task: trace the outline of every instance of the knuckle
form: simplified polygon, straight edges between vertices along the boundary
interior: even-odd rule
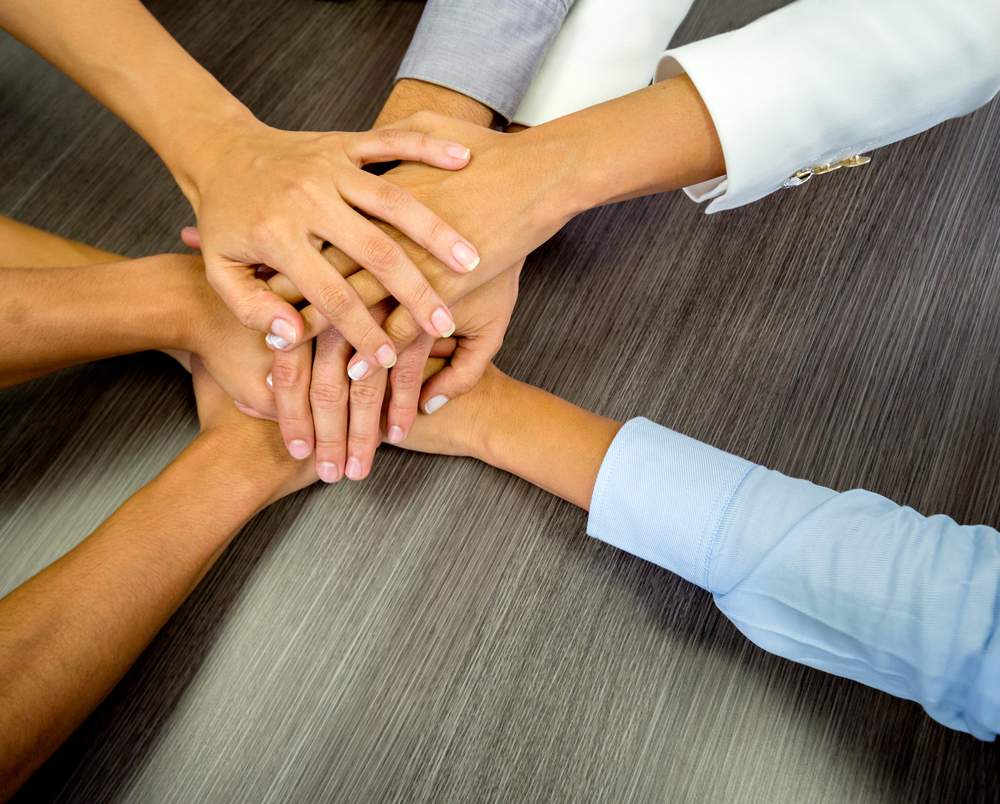
[[[420,386],[422,381],[423,373],[408,366],[398,365],[391,370],[390,375],[393,388],[399,390],[409,390]]]
[[[336,318],[340,317],[347,313],[352,307],[352,295],[348,285],[341,283],[329,283],[320,287],[317,293],[317,299],[327,315]]]
[[[394,216],[404,209],[408,200],[407,195],[401,188],[389,182],[382,182],[377,189],[375,196],[375,201],[381,214],[388,216]]]
[[[299,384],[303,377],[303,373],[296,362],[288,361],[275,361],[272,367],[272,381],[276,388],[288,388],[293,387]]]
[[[361,247],[361,255],[367,266],[376,269],[387,269],[399,259],[399,246],[390,240],[383,237],[371,236],[365,240]]]
[[[331,382],[314,382],[310,389],[310,401],[314,407],[325,408],[341,408],[348,402],[348,392],[346,384]]]
[[[350,390],[350,401],[352,406],[369,407],[381,405],[383,393],[380,389],[370,384],[362,383],[352,383]]]
[[[455,372],[453,376],[453,388],[460,394],[466,394],[473,390],[478,381],[479,377],[467,372]]]
[[[398,144],[402,133],[400,130],[392,128],[378,130],[378,141],[380,145],[388,149],[395,148]]]
[[[444,221],[439,218],[435,218],[428,230],[428,236],[431,243],[436,243],[445,239],[450,233],[450,227]]]
[[[387,336],[398,346],[412,342],[423,330],[406,310],[401,308],[392,314],[383,325],[383,329]]]

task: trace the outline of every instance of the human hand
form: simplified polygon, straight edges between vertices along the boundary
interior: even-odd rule
[[[388,373],[370,374],[361,380],[351,381],[344,369],[353,351],[336,330],[328,330],[317,337],[315,358],[308,343],[289,353],[276,353],[273,371],[274,394],[283,436],[292,456],[306,459],[314,450],[319,476],[327,482],[337,482],[343,475],[358,481],[368,475],[375,450],[383,439],[378,426],[388,381],[392,386],[387,437],[391,443],[406,437],[421,398],[434,409],[469,390],[501,346],[516,298],[520,263],[455,306],[457,346],[450,365],[422,389],[424,364],[440,343],[423,334],[399,357],[399,363]],[[372,310],[377,319],[383,321],[393,307],[384,301]]]
[[[418,266],[447,305],[455,303],[524,258],[585,206],[580,195],[572,190],[573,152],[561,139],[545,137],[540,127],[512,135],[504,134],[430,112],[420,112],[394,125],[458,136],[470,143],[473,155],[468,166],[459,172],[434,171],[415,164],[403,164],[384,175],[432,208],[457,221],[460,228],[475,232],[482,261],[474,272],[458,275],[402,234],[387,227],[382,227]],[[390,315],[384,327],[400,353],[425,330],[401,306]],[[350,362],[350,376],[359,379],[380,370],[380,366],[359,353]],[[307,337],[328,327],[319,311],[309,306],[302,310]],[[360,272],[351,278],[364,282],[368,272]]]
[[[392,224],[434,255],[451,271],[464,273],[475,267],[479,259],[475,248],[447,223],[390,182],[361,170],[365,164],[396,159],[420,160],[449,172],[468,164],[469,148],[414,131],[387,128],[361,133],[282,132],[251,119],[232,124],[226,137],[215,137],[184,185],[196,212],[208,279],[244,325],[269,334],[269,344],[276,349],[291,349],[302,342],[305,334],[299,313],[256,276],[255,265],[263,264],[286,275],[329,323],[335,326],[371,365],[392,366],[396,353],[389,338],[376,325],[361,300],[319,254],[324,241],[337,245],[359,265],[368,269],[401,303],[409,307],[425,332],[435,337],[450,330],[453,324],[450,311],[402,249],[353,207]]]
[[[273,503],[284,496],[314,483],[317,479],[314,466],[308,462],[297,461],[291,458],[284,447],[278,427],[274,423],[243,415],[234,405],[233,401],[211,376],[201,358],[193,354],[191,362],[193,384],[202,436],[219,440],[230,453],[245,449],[253,454],[253,466],[270,474],[275,490],[265,504]]]

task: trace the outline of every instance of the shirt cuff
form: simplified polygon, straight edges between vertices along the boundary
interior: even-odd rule
[[[655,424],[645,419],[632,419],[618,433],[602,463],[593,495],[588,524],[588,534],[632,554],[657,564],[704,588],[708,588],[709,561],[720,524],[736,490],[755,464]]]
[[[396,81],[406,78],[417,79],[455,90],[488,106],[509,121],[517,110],[562,24],[568,8],[564,0],[429,0],[397,76]]]

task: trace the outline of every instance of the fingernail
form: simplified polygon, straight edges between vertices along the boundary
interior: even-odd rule
[[[445,150],[446,154],[457,159],[467,159],[471,153],[470,149],[459,145],[446,145]]]
[[[290,344],[286,340],[272,334],[270,334],[265,336],[265,342],[267,343],[277,350],[282,350]]]
[[[266,378],[266,383],[269,387],[273,389],[273,383],[272,374],[269,373]]]
[[[288,449],[291,455],[298,460],[302,460],[309,456],[311,449],[307,443],[303,440],[295,439],[288,444]]]
[[[403,439],[404,435],[400,427],[397,426],[393,426],[388,429],[387,440],[393,444],[399,444]]]
[[[347,462],[345,475],[352,480],[360,479],[362,472],[362,465],[356,458],[350,457]]]
[[[375,352],[375,357],[384,368],[390,368],[395,365],[397,357],[392,347],[388,345],[384,345]]]
[[[433,397],[426,403],[425,408],[426,414],[432,414],[438,410],[450,400],[445,395],[438,395]]]
[[[296,338],[296,332],[294,327],[288,322],[280,318],[273,320],[271,328],[271,333],[274,337],[271,343],[280,349],[295,342]],[[280,340],[281,345],[278,344]]]
[[[431,322],[442,338],[450,337],[455,331],[455,325],[450,313],[445,307],[440,307],[431,315]]]
[[[362,378],[367,372],[369,368],[368,363],[362,360],[357,362],[352,366],[348,368],[348,374],[351,379],[356,381]]]
[[[340,471],[336,464],[328,462],[321,462],[318,466],[318,475],[323,482],[331,484],[336,483],[340,478]]]
[[[189,234],[193,234],[197,232],[197,228],[194,226],[187,226],[183,228],[182,233]]]
[[[459,240],[453,247],[453,254],[456,259],[466,270],[470,272],[476,268],[480,262],[480,258],[474,249]]]

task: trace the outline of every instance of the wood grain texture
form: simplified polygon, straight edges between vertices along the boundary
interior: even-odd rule
[[[749,644],[714,608],[709,595],[668,573],[586,537],[584,512],[476,462],[407,454],[385,447],[368,482],[305,490],[255,518],[104,704],[19,794],[18,801],[217,802],[433,801],[438,802],[975,802],[1000,800],[999,749],[938,726],[917,706],[767,655]],[[649,418],[776,469],[840,489],[863,486],[926,512],[1000,526],[1000,370],[1000,105],[877,152],[871,167],[834,174],[742,209],[710,217],[679,194],[639,200],[583,215],[528,260],[518,307],[499,363],[504,370],[606,416]],[[77,543],[178,452],[197,430],[187,377],[162,355],[142,355],[76,368],[0,395],[0,592],[6,592]],[[0,43],[0,213],[131,256],[181,249],[177,232],[193,218],[166,170],[139,139],[59,73],[9,39]],[[363,128],[373,121],[420,14],[420,3],[382,0],[321,3],[310,0],[155,0],[150,7],[187,48],[266,121],[291,128]],[[699,2],[677,38],[686,41],[743,24],[781,2]]]

